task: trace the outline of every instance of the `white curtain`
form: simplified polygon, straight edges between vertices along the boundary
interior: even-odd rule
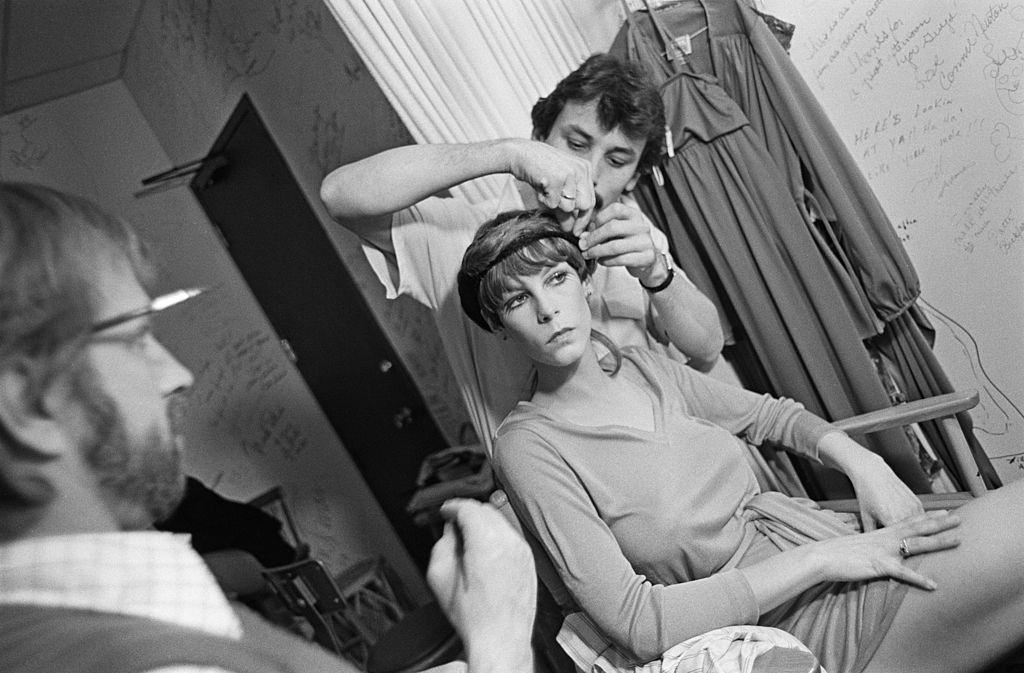
[[[533,104],[590,54],[607,48],[624,17],[618,0],[324,0],[417,143],[454,143],[506,137],[528,137],[531,130],[529,114]],[[473,201],[496,196],[499,181],[485,178],[467,183],[456,191]]]

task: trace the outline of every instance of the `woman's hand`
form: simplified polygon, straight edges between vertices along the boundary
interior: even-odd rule
[[[857,581],[885,577],[890,577],[927,590],[937,588],[932,580],[906,566],[903,562],[905,558],[955,547],[960,544],[959,535],[954,531],[960,524],[959,516],[943,511],[934,511],[917,515],[890,526],[870,532],[833,538],[805,545],[803,549],[817,560],[824,581]]]
[[[872,453],[870,459],[864,461],[848,473],[859,501],[862,526],[864,531],[871,531],[879,527],[890,526],[909,517],[920,515],[925,511],[919,498],[899,479],[888,465],[878,456]]]
[[[871,531],[880,526],[889,526],[909,517],[922,514],[924,510],[919,498],[900,480],[880,456],[871,452],[842,432],[836,431],[823,435],[818,445],[819,455],[825,464],[840,469],[850,478],[859,501],[862,526],[865,531]]]
[[[935,590],[934,581],[902,563],[906,558],[959,546],[961,540],[955,530],[961,523],[957,516],[944,511],[934,511],[916,515],[892,525],[869,532],[841,536],[802,545],[742,569],[748,581],[762,614],[817,584],[834,581],[845,582],[892,578],[926,590]]]

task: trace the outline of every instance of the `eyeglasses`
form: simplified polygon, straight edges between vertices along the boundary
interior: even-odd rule
[[[93,324],[90,329],[91,334],[95,334],[132,320],[145,316],[160,312],[194,298],[206,292],[209,288],[191,288],[182,289],[156,297],[146,305],[105,319]]]

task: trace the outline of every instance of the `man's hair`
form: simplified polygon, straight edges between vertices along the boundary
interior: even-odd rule
[[[128,225],[87,200],[46,187],[24,183],[0,182],[0,372],[15,371],[25,378],[25,405],[41,405],[44,393],[62,372],[74,372],[82,349],[90,333],[96,310],[95,279],[99,269],[127,262],[141,282],[149,282],[153,271],[139,238]],[[52,485],[35,481],[14,483],[8,468],[11,459],[43,462],[46,458],[17,442],[6,427],[0,422],[0,537],[8,537],[12,528],[54,497]]]
[[[610,54],[599,53],[591,56],[578,68],[558,83],[551,94],[538,100],[531,112],[534,137],[544,139],[548,137],[557,118],[568,102],[587,103],[597,100],[598,121],[607,132],[619,127],[627,137],[646,142],[638,164],[638,171],[645,172],[658,163],[664,151],[665,123],[664,105],[657,87],[644,67],[640,64],[623,60]]]

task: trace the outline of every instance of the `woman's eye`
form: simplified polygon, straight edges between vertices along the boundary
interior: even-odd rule
[[[585,149],[586,145],[579,141],[570,140],[567,144],[571,149],[579,151]]]
[[[560,284],[566,280],[568,273],[564,271],[558,271],[549,276],[549,282],[552,284]]]
[[[507,312],[517,307],[522,304],[525,300],[525,294],[520,294],[512,297],[507,300],[504,305],[504,310]]]

